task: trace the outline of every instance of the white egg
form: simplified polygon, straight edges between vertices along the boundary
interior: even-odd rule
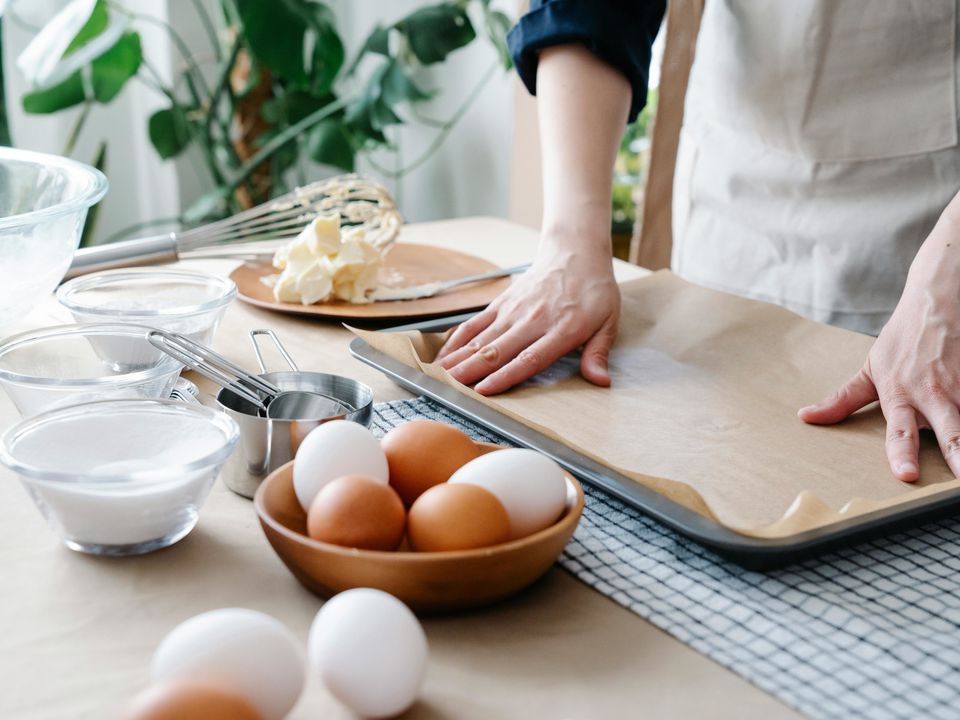
[[[552,525],[562,513],[566,504],[566,481],[562,470],[558,464],[546,456],[531,449],[506,449],[485,454],[467,463],[454,473],[448,482],[473,484],[483,487],[495,495],[508,511],[513,539],[527,536]]]
[[[280,720],[288,715],[302,693],[306,675],[305,660],[298,642],[286,626],[269,615],[249,609],[227,608],[210,611],[190,618],[173,629],[158,646],[153,658],[151,676],[154,682],[178,679],[206,680],[233,691],[249,700],[259,711],[265,720]]]
[[[348,474],[366,475],[388,485],[389,474],[387,461],[378,441],[372,433],[360,424],[343,420],[337,420],[322,424],[310,432],[300,445],[294,461],[293,480],[296,496],[306,512],[321,488],[331,481]]]
[[[387,593],[370,588],[359,588],[343,592],[326,602],[317,615],[309,632],[308,651],[310,662],[332,695],[359,715],[369,718],[386,718],[400,714],[415,703],[423,683],[428,655],[426,636],[418,620],[406,605]]]

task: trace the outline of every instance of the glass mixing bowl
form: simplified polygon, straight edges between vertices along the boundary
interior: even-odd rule
[[[78,323],[101,322],[119,322],[150,326],[182,334],[205,345],[210,345],[224,312],[237,293],[236,285],[231,280],[202,272],[179,270],[134,269],[130,270],[110,270],[75,278],[62,285],[55,294],[60,303],[70,311]]]
[[[0,328],[22,316],[55,288],[67,271],[79,242],[88,209],[103,197],[108,187],[107,178],[95,168],[61,157],[3,147],[0,151]]]
[[[146,337],[151,328],[115,323],[53,326],[19,334],[0,341],[0,385],[23,416],[31,416],[52,408],[98,400],[128,398],[168,398],[182,369],[182,365],[151,345]]]
[[[0,463],[16,473],[48,523],[70,549],[88,553],[113,556],[141,554],[169,546],[188,534],[197,522],[199,510],[208,495],[222,462],[231,454],[240,434],[235,422],[222,413],[199,405],[157,400],[116,400],[90,403],[51,411],[19,423],[4,434],[0,443]]]

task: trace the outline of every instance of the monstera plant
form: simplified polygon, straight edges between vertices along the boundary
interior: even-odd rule
[[[305,159],[348,171],[353,169],[358,155],[392,147],[391,128],[408,122],[430,126],[436,136],[424,154],[400,169],[377,168],[387,176],[400,176],[424,162],[438,147],[492,76],[511,65],[504,37],[512,21],[488,0],[453,0],[423,6],[402,17],[383,20],[372,28],[362,46],[351,52],[344,46],[331,6],[318,0],[221,0],[214,14],[202,0],[172,3],[177,12],[193,12],[205,30],[210,46],[194,53],[169,23],[111,0],[72,0],[40,30],[16,62],[33,88],[21,98],[25,112],[47,114],[81,106],[64,152],[69,155],[93,105],[111,103],[131,80],[146,83],[164,98],[166,106],[147,118],[150,141],[162,159],[175,158],[192,146],[199,149],[213,186],[178,218],[184,225],[222,216],[282,193],[301,176]],[[443,63],[451,53],[472,43],[480,34],[493,46],[490,68],[474,82],[462,105],[447,119],[426,118],[419,107],[438,93],[419,79],[421,67]],[[138,27],[143,24],[159,25],[168,33],[178,57],[173,82],[166,82],[145,56]],[[106,164],[106,143],[99,148],[95,163]],[[15,13],[17,2],[11,2],[6,14]]]

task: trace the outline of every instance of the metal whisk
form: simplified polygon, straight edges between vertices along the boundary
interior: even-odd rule
[[[402,220],[392,196],[379,184],[362,176],[351,174],[313,183],[225,219],[195,228],[163,235],[79,249],[64,279],[106,269],[173,262],[186,255],[195,254],[210,257],[211,249],[243,243],[266,243],[291,239],[317,216],[340,213],[342,224],[364,228],[366,240],[381,249],[389,245],[397,236]]]

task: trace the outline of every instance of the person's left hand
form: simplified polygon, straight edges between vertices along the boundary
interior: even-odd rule
[[[950,265],[942,254],[938,257],[932,253],[960,249],[960,217],[950,217],[951,207],[944,214],[915,261],[905,290],[895,311],[875,342],[861,371],[829,398],[799,411],[801,420],[813,424],[831,424],[839,422],[858,410],[878,400],[887,423],[886,453],[893,474],[902,481],[913,482],[919,478],[919,429],[933,429],[941,451],[954,476],[960,476],[960,321],[960,288],[954,278],[942,275]]]

